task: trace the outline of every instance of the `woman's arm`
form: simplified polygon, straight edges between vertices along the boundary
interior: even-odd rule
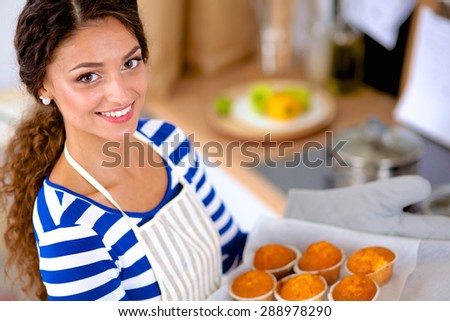
[[[127,300],[127,296],[121,282],[119,268],[100,238],[91,228],[81,225],[57,228],[39,235],[38,244],[40,271],[48,293],[49,300],[84,300],[88,301],[97,300]]]

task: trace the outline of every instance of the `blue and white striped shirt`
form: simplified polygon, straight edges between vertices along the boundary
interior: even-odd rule
[[[105,206],[73,191],[53,183],[47,177],[37,196],[33,213],[33,222],[39,254],[40,271],[50,300],[160,300],[160,290],[151,266],[130,227],[119,210]],[[241,231],[206,176],[203,166],[193,150],[186,136],[176,127],[160,120],[139,120],[138,130],[163,150],[183,175],[192,186],[203,203],[219,233],[222,252],[223,272],[226,273],[240,262],[247,235]],[[150,220],[160,207],[172,199],[182,187],[170,166],[166,166],[169,177],[168,189],[162,202],[153,210],[146,213],[127,212],[128,216],[139,226]]]

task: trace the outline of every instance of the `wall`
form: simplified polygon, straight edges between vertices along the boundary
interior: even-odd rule
[[[16,0],[14,1],[0,1],[0,11],[2,14],[0,21],[0,61],[2,62],[0,65],[0,94],[8,91],[12,89],[16,89],[19,85],[18,70],[14,48],[13,41],[17,18],[20,11],[26,0]],[[10,285],[4,277],[3,270],[3,266],[5,258],[5,249],[3,241],[3,235],[5,223],[4,216],[0,212],[0,296],[0,300],[11,300],[18,297],[10,290],[9,285]],[[0,128],[4,136],[5,131],[8,127],[4,116],[0,110]],[[1,158],[2,141],[0,138],[0,162]],[[0,100],[0,108],[2,107],[2,103]]]
[[[0,12],[2,12],[2,17],[0,20],[0,42],[1,46],[0,53],[0,61],[2,62],[0,66],[0,92],[5,91],[12,88],[16,88],[18,86],[19,82],[17,74],[17,64],[15,59],[15,55],[13,41],[17,17],[21,9],[25,2],[25,0],[16,0],[14,1],[0,1]]]

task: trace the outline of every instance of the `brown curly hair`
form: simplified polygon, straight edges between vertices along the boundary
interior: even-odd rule
[[[32,220],[32,216],[35,200],[46,176],[50,174],[63,149],[65,138],[65,131],[62,115],[53,101],[48,107],[39,103],[39,91],[42,87],[47,67],[52,60],[55,49],[78,30],[89,22],[110,17],[116,18],[135,35],[141,47],[144,62],[148,61],[148,48],[136,0],[28,0],[18,18],[17,27],[14,41],[19,65],[19,74],[29,94],[35,98],[36,102],[28,114],[23,117],[5,151],[3,163],[0,168],[0,209],[6,213],[7,227],[4,237],[8,252],[8,256],[5,268],[8,275],[21,285],[21,290],[31,299],[47,300],[47,293],[40,274],[37,249]],[[14,266],[16,273],[11,273]]]

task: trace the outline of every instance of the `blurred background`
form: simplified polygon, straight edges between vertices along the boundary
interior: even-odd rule
[[[448,43],[446,1],[414,0],[378,1],[360,0],[138,0],[150,46],[149,91],[143,116],[159,118],[174,123],[199,143],[199,151],[209,161],[219,161],[220,165],[207,168],[221,193],[245,229],[249,230],[259,215],[282,215],[289,190],[293,188],[321,189],[353,185],[380,178],[417,173],[429,179],[441,201],[449,198],[450,171],[448,165],[450,160],[449,141],[445,137],[450,124],[450,115],[441,108],[447,94],[435,95],[433,88],[446,86],[445,75],[427,75],[432,80],[420,92],[426,102],[433,95],[433,103],[420,106],[438,119],[427,121],[426,129],[412,120],[421,118],[410,105],[417,85],[412,80],[421,76],[414,66],[432,62],[434,58],[426,56],[420,63],[414,53],[421,50],[417,29],[430,31],[429,38],[439,36],[442,46]],[[0,24],[1,61],[0,84],[0,157],[15,124],[31,102],[19,83],[13,43],[16,19],[25,1],[0,1],[0,10],[3,14]],[[348,142],[339,155],[346,161],[348,166],[333,163],[333,149],[340,140]],[[293,94],[286,100],[279,99],[271,108],[265,104],[275,92],[286,91],[287,86]],[[17,298],[7,289],[6,280],[0,282],[0,300]],[[423,8],[428,8],[429,23],[433,28],[425,28],[418,20]],[[430,209],[430,199],[425,208],[423,203],[411,209],[421,214]],[[6,252],[0,240],[0,266]],[[441,57],[450,53],[447,45],[440,53]],[[0,229],[4,228],[4,216],[2,212]],[[305,106],[297,107],[300,100]],[[293,104],[297,113],[292,114]]]
[[[145,22],[149,39],[152,46],[152,94],[157,95],[168,95],[177,81],[185,72],[194,71],[204,74],[215,73],[257,55],[259,32],[258,15],[264,6],[269,6],[271,1],[233,0],[228,1],[218,0],[168,0],[163,2],[155,0],[140,0],[141,14]],[[317,1],[303,0],[278,1],[281,15],[280,19],[292,26],[292,46],[296,67],[306,63],[311,45],[318,46],[317,42],[311,44],[310,39],[326,42],[335,15],[334,0]],[[388,50],[369,36],[363,34],[366,47],[366,53],[364,71],[365,82],[395,95],[397,94],[400,74],[402,67],[406,40],[409,29],[411,11],[408,11],[407,16],[402,19],[399,31],[399,38],[394,48]],[[1,32],[2,48],[0,55],[3,62],[0,78],[0,92],[15,89],[19,84],[13,41],[16,18],[25,1],[19,0],[12,2],[1,2],[0,8],[5,14],[1,22]],[[393,77],[385,77],[385,81],[381,81],[382,71],[390,73]],[[372,63],[375,58],[383,60],[383,64]],[[289,13],[284,16],[282,11],[289,7]],[[384,66],[381,70],[374,66]],[[404,1],[412,4],[416,1]],[[264,5],[253,5],[259,2]],[[319,49],[315,54],[321,54]]]

